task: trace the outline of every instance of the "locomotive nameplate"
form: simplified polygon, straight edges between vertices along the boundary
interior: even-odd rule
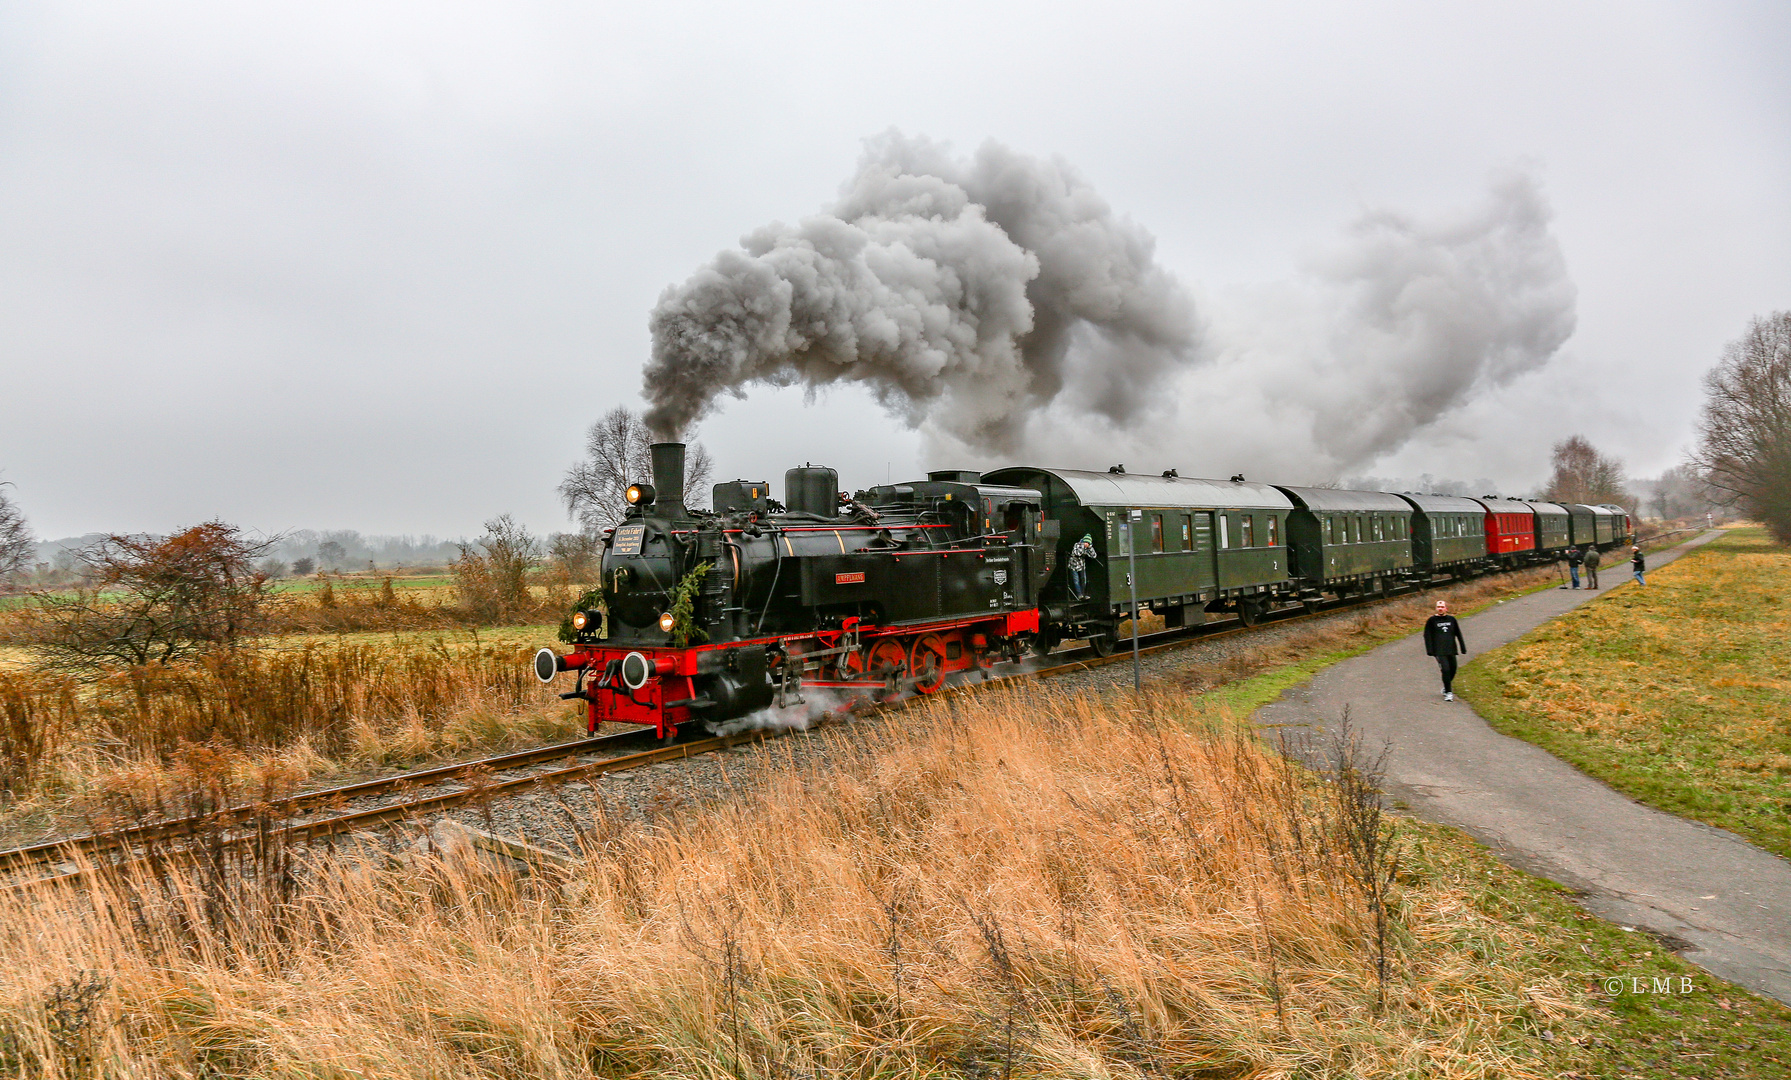
[[[640,554],[644,540],[646,527],[644,523],[634,523],[617,527],[613,535],[613,554],[621,556],[632,556]]]
[[[834,574],[835,584],[851,584],[864,583],[866,579],[865,572],[843,572]]]

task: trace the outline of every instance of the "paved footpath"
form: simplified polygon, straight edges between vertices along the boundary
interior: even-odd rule
[[[1346,706],[1367,750],[1388,746],[1386,790],[1421,818],[1463,828],[1512,865],[1582,892],[1581,904],[1606,919],[1660,934],[1686,959],[1728,980],[1791,1004],[1791,865],[1730,833],[1642,806],[1530,744],[1496,733],[1462,700],[1443,703],[1435,662],[1425,655],[1421,635],[1413,635],[1327,669],[1258,712],[1257,723],[1330,731]],[[1463,636],[1473,656],[1514,640],[1545,621],[1594,597],[1593,592],[1553,589],[1506,602],[1463,621]],[[1606,587],[1634,588],[1626,558],[1617,557],[1602,574]],[[1648,556],[1650,571],[1722,533],[1710,531],[1683,546]]]

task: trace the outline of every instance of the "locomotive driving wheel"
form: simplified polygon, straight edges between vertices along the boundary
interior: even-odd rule
[[[925,634],[915,642],[909,661],[910,672],[915,681],[915,691],[924,694],[934,693],[943,687],[946,679],[946,646],[944,638],[937,634]]]
[[[865,649],[865,674],[872,677],[881,675],[886,679],[887,689],[894,690],[894,681],[906,671],[908,660],[908,651],[899,640],[891,638],[880,638]]]
[[[835,670],[838,678],[842,681],[854,681],[862,678],[872,666],[868,657],[868,649],[857,649],[843,653],[835,659]]]

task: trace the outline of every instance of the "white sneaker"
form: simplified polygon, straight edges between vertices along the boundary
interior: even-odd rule
[[[1445,701],[1455,701],[1454,696],[1452,692],[1445,692],[1443,696]]]

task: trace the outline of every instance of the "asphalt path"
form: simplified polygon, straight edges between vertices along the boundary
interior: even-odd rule
[[[1257,712],[1257,723],[1333,735],[1347,706],[1350,725],[1370,753],[1387,748],[1385,790],[1420,818],[1463,828],[1510,864],[1574,889],[1587,909],[1616,923],[1654,933],[1686,959],[1730,981],[1791,1004],[1791,864],[1725,831],[1645,807],[1528,743],[1504,736],[1488,726],[1459,694],[1453,703],[1442,702],[1437,668],[1416,634],[1331,667]],[[1590,590],[1551,589],[1497,605],[1463,621],[1463,638],[1474,655],[1511,642],[1547,620],[1599,595]],[[1722,534],[1712,530],[1679,547],[1647,556],[1650,572]],[[1604,589],[1637,587],[1621,554],[1602,573]]]

